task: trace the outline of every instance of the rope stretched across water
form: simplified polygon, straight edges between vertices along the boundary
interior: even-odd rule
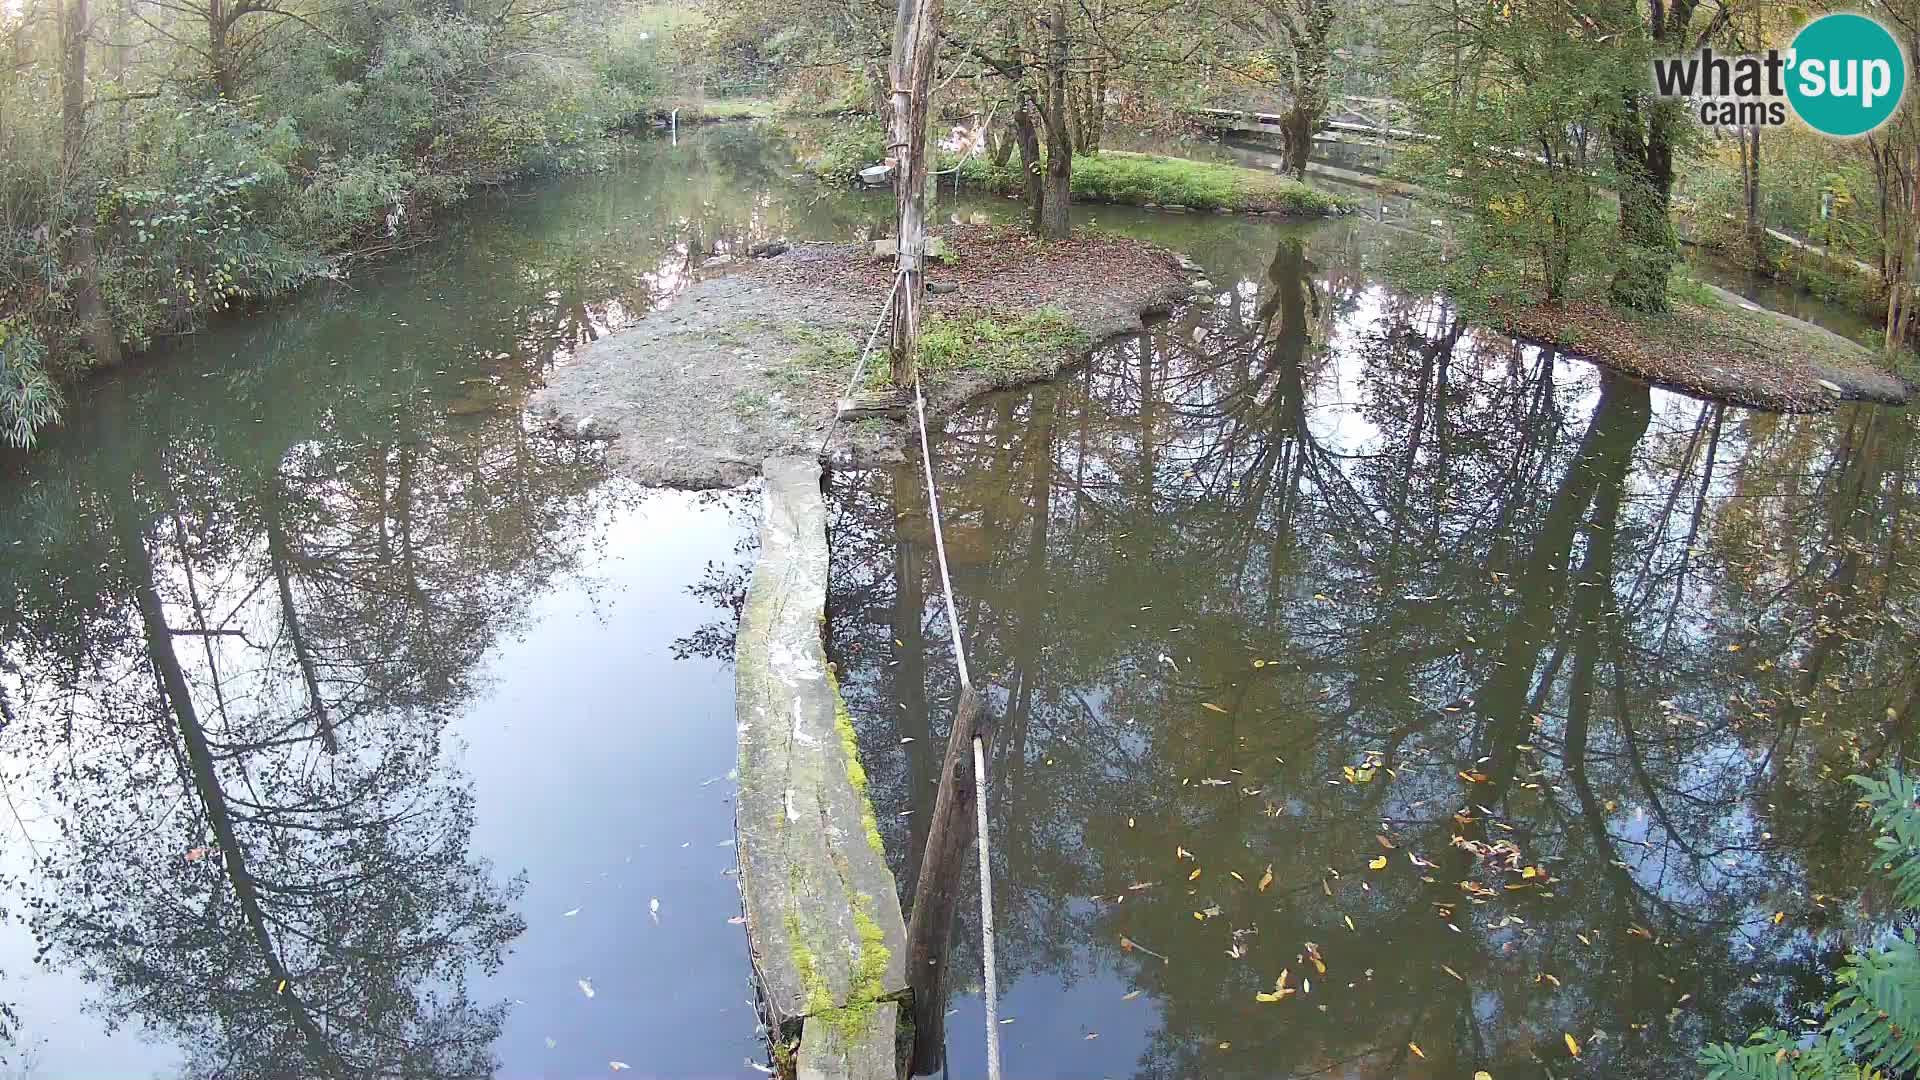
[[[819,450],[819,455],[824,456],[843,413],[845,403],[851,399],[854,389],[859,383],[867,361],[877,341],[880,328],[885,325],[906,274],[902,271],[896,275],[877,320],[857,361],[846,390],[836,408]]]
[[[976,820],[979,861],[988,1080],[1001,1080],[994,920],[992,908],[990,841],[987,815],[985,754],[983,739],[976,733],[971,741],[974,765]],[[962,696],[973,692],[952,586],[930,450],[922,385],[916,370],[913,386],[916,422],[922,452],[923,470],[948,623]],[[858,361],[848,387],[848,398],[856,385],[906,276],[904,272],[897,275],[876,324]],[[820,451],[824,452],[837,426],[841,411],[838,407]]]
[[[1001,1080],[998,1032],[997,983],[986,790],[986,776],[983,740],[977,733],[971,739],[974,765],[977,840],[979,847],[980,889],[988,1079]],[[962,696],[973,692],[951,581],[933,471],[921,384],[917,370],[914,379],[915,409],[936,552]]]

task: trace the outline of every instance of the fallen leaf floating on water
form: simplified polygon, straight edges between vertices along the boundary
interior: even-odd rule
[[[1097,1039],[1099,1036],[1099,1032],[1089,1032],[1084,1037],[1084,1041],[1089,1041]]]
[[[1417,1043],[1410,1041],[1407,1045],[1412,1053],[1417,1057],[1423,1059],[1427,1058],[1424,1052]]]
[[[1138,990],[1134,990],[1122,996],[1121,1001],[1131,1001],[1136,999],[1141,996],[1142,991]]]
[[[1257,888],[1260,893],[1266,891],[1274,879],[1271,863],[1266,868],[1265,872],[1259,882]]]
[[[1203,707],[1217,713],[1226,714],[1228,710],[1216,704],[1209,702],[1201,702]]]
[[[1202,874],[1202,870],[1196,867],[1188,877],[1189,881],[1197,880]]]
[[[1176,859],[1181,860],[1193,858],[1193,854],[1182,847],[1176,846]]]
[[[746,921],[744,916],[734,916],[727,920],[728,924],[733,925],[738,925],[742,924]]]
[[[1378,856],[1369,861],[1369,868],[1376,871],[1385,869],[1388,863],[1387,857],[1383,856]]]
[[[557,1041],[550,1036],[544,1038],[545,1045],[549,1049],[553,1049],[557,1047]]]
[[[1464,978],[1456,971],[1446,964],[1440,964],[1441,969],[1447,974],[1458,981],[1465,982]]]
[[[744,1063],[748,1066],[763,1074],[774,1075],[776,1070],[763,1064],[747,1059]]]
[[[1394,850],[1396,845],[1387,837],[1381,834],[1376,834],[1376,840],[1382,847],[1388,850]]]
[[[581,909],[577,907],[564,912],[562,917],[573,917],[577,915]]]
[[[595,996],[595,990],[589,979],[581,979],[577,981],[577,985],[586,997],[590,999]]]
[[[276,991],[276,993],[283,994],[285,993],[289,985],[287,980],[283,979],[279,981]]]
[[[656,925],[660,925],[660,902],[657,897],[650,899],[649,906],[649,911],[652,922]]]
[[[1477,1071],[1474,1075],[1473,1080],[1495,1080],[1489,1072],[1483,1070]]]
[[[629,1065],[622,1061],[614,1060],[609,1062],[610,1069],[615,1072],[630,1069]]]
[[[1579,1057],[1581,1053],[1581,1046],[1574,1036],[1570,1034],[1564,1034],[1565,1043],[1572,1056]]]

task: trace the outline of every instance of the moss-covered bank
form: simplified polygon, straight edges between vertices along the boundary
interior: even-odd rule
[[[1226,164],[1119,151],[1105,151],[1099,154],[1075,156],[1071,178],[1071,193],[1079,200],[1162,208],[1273,214],[1308,217],[1327,216],[1344,211],[1348,201],[1303,183],[1265,171]],[[958,165],[960,181],[988,191],[1009,194],[1021,191],[1025,181],[1016,162],[1000,167],[979,158]]]

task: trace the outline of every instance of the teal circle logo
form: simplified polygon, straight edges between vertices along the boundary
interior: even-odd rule
[[[1835,13],[1813,20],[1799,32],[1792,43],[1786,94],[1795,113],[1815,131],[1834,137],[1860,136],[1875,130],[1891,116],[1903,98],[1908,77],[1906,57],[1894,36],[1876,20],[1854,13]]]

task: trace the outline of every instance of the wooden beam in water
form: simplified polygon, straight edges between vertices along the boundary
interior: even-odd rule
[[[895,1000],[905,995],[905,931],[895,883],[885,861],[852,729],[822,642],[828,565],[819,462],[800,458],[772,458],[763,463],[766,488],[760,552],[743,610],[736,648],[736,694],[740,772],[736,819],[741,888],[753,964],[773,1038],[786,1044],[799,1039],[801,1075],[889,1080],[894,1076]]]

